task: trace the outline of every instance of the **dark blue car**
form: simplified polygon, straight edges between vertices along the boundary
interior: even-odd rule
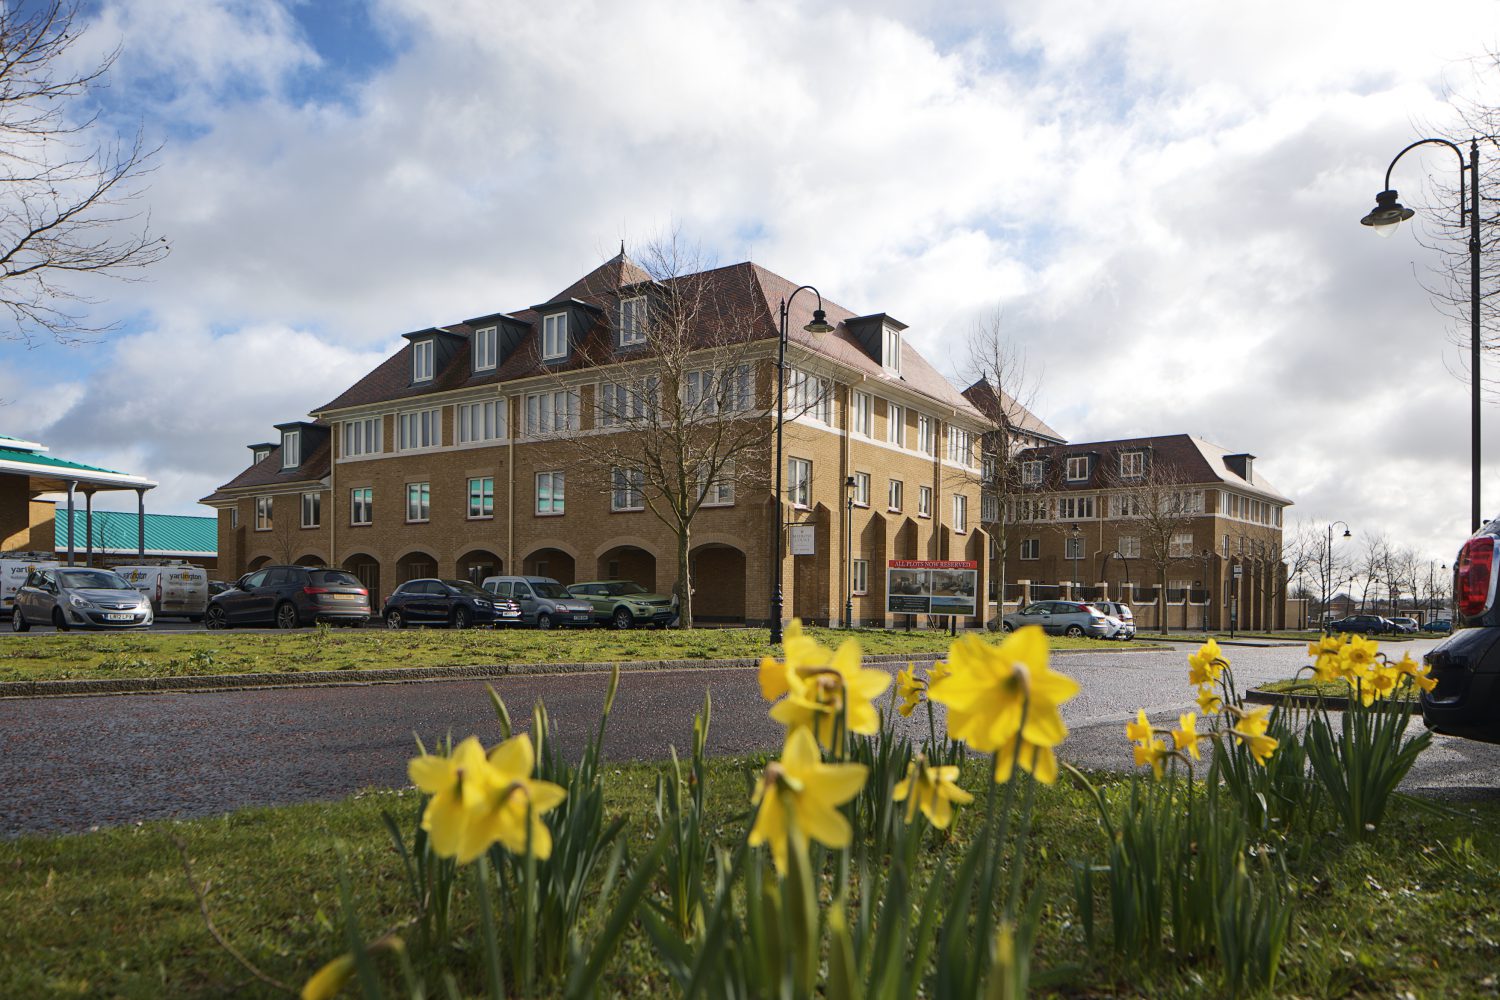
[[[521,620],[520,607],[512,600],[496,596],[468,581],[429,578],[408,581],[400,585],[387,599],[381,615],[389,628],[398,629],[413,625],[445,625],[455,628],[482,626],[519,625]]]

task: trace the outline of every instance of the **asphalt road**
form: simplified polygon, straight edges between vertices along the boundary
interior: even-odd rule
[[[0,837],[29,832],[77,831],[140,820],[213,815],[240,807],[336,798],[364,788],[402,786],[416,733],[430,746],[450,731],[456,739],[477,732],[488,744],[497,738],[497,726],[482,684],[467,680],[220,692],[0,701]],[[767,716],[752,669],[624,674],[607,742],[607,754],[614,759],[658,759],[690,745],[692,718],[708,686],[715,697],[710,751],[731,754],[778,747],[779,729]],[[1138,707],[1164,722],[1193,707],[1184,646],[1160,652],[1119,651],[1057,656],[1053,666],[1081,681],[1083,690],[1063,712],[1072,731],[1060,754],[1080,766],[1123,769],[1131,764],[1122,728]],[[606,674],[512,676],[493,681],[519,726],[528,725],[531,703],[544,698],[562,747],[576,752],[595,724],[607,683]],[[1479,789],[1500,795],[1500,747],[1439,737],[1411,774],[1409,787]],[[1290,675],[1305,660],[1300,647],[1227,648],[1242,687]],[[1424,638],[1405,647],[1418,656],[1435,642]],[[925,712],[911,720],[925,726]]]

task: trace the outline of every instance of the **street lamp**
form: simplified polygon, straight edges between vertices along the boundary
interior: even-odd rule
[[[1208,630],[1209,605],[1210,606],[1209,596],[1212,592],[1209,583],[1210,564],[1213,554],[1212,549],[1205,549],[1200,553],[1204,564],[1203,577],[1203,585],[1205,593],[1205,600],[1202,615],[1202,630],[1205,634]]]
[[[1360,221],[1381,236],[1390,236],[1401,222],[1412,218],[1415,213],[1397,202],[1397,192],[1390,187],[1391,171],[1405,153],[1419,146],[1430,144],[1446,146],[1458,155],[1460,171],[1460,220],[1467,216],[1470,226],[1469,246],[1470,262],[1470,300],[1471,460],[1471,532],[1477,532],[1481,526],[1480,503],[1480,403],[1481,399],[1480,354],[1480,318],[1481,296],[1480,273],[1480,207],[1477,139],[1471,139],[1467,168],[1467,206],[1465,197],[1464,156],[1459,146],[1449,140],[1438,138],[1424,138],[1409,145],[1392,160],[1385,177],[1385,189],[1376,196],[1377,206]]]
[[[845,533],[846,543],[846,599],[844,613],[845,629],[852,628],[852,541],[852,520],[857,483],[854,475],[846,477],[846,529]]]
[[[1072,582],[1073,588],[1077,588],[1079,584],[1079,561],[1081,554],[1081,530],[1079,524],[1072,523],[1070,533],[1070,547],[1072,552],[1073,568]],[[1078,599],[1075,593],[1074,600]]]
[[[783,573],[784,481],[783,437],[789,314],[791,302],[802,290],[810,290],[817,297],[818,305],[813,313],[812,320],[802,328],[806,331],[818,335],[830,332],[835,328],[826,320],[819,291],[813,286],[803,284],[780,302],[777,377],[778,375],[775,454],[776,470],[776,493],[774,511],[773,585],[771,603],[770,643],[774,645],[782,642],[783,593],[782,578]]]
[[[1329,524],[1327,530],[1327,557],[1326,561],[1327,571],[1324,580],[1325,589],[1322,612],[1323,618],[1321,631],[1326,634],[1327,621],[1330,613],[1329,605],[1332,597],[1328,589],[1332,584],[1333,566],[1332,555],[1333,531],[1335,526],[1342,525],[1345,529],[1342,537],[1346,539],[1352,537],[1350,529],[1346,522],[1338,520]]]

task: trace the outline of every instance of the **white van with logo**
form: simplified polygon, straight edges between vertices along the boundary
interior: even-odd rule
[[[16,591],[24,584],[32,568],[56,568],[63,565],[49,554],[36,552],[12,552],[0,557],[0,609],[8,615],[12,608]]]
[[[156,618],[170,616],[185,617],[194,622],[202,621],[208,602],[208,572],[202,567],[178,563],[158,565],[118,566],[115,571],[151,600]]]

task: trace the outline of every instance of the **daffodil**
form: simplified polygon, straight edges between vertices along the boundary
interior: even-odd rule
[[[793,619],[786,628],[783,639],[784,661],[778,661],[772,657],[763,657],[759,670],[759,683],[763,697],[768,701],[773,702],[787,695],[789,690],[788,676],[804,677],[827,666],[833,655],[831,651],[804,633],[800,619]]]
[[[963,805],[973,802],[973,796],[956,784],[959,773],[958,766],[931,766],[920,753],[909,765],[906,777],[894,787],[893,800],[907,802],[905,822],[912,823],[918,807],[936,829],[946,829],[952,820],[954,804]]]
[[[1190,671],[1189,676],[1190,683],[1200,686],[1218,682],[1224,667],[1228,665],[1228,661],[1224,659],[1216,640],[1210,638],[1194,653],[1189,656]]]
[[[1308,655],[1314,658],[1313,668],[1316,679],[1320,681],[1330,681],[1339,677],[1339,664],[1340,654],[1345,644],[1338,636],[1323,635],[1315,642],[1308,643]]]
[[[1186,713],[1179,716],[1179,728],[1172,730],[1172,736],[1177,750],[1185,750],[1196,760],[1202,760],[1197,744],[1199,738],[1196,729],[1196,715],[1192,713]]]
[[[1409,653],[1405,653],[1402,659],[1395,664],[1394,668],[1401,674],[1411,678],[1412,683],[1426,692],[1430,692],[1435,689],[1437,682],[1435,678],[1430,677],[1430,665],[1413,660]]]
[[[873,734],[879,730],[879,713],[872,702],[891,685],[891,676],[882,670],[862,668],[860,647],[854,640],[846,640],[824,667],[812,668],[800,667],[786,671],[788,695],[771,709],[770,716],[791,730],[804,727],[812,730],[817,742],[826,748],[832,749],[838,739],[838,727],[841,722],[852,733]]]
[[[907,669],[898,671],[896,678],[897,692],[903,700],[898,709],[902,717],[909,717],[918,705],[925,699],[926,683],[915,677],[915,668],[909,665]]]
[[[822,761],[818,745],[809,729],[799,727],[789,732],[780,760],[768,765],[752,796],[752,804],[757,807],[748,842],[751,846],[769,844],[778,872],[787,873],[790,836],[809,837],[834,849],[847,847],[853,837],[849,821],[837,808],[858,794],[867,777],[867,768],[860,764],[827,764]]]
[[[1340,676],[1353,686],[1359,684],[1369,677],[1377,662],[1378,643],[1352,634],[1340,649],[1338,670]]]
[[[1133,747],[1134,753],[1134,759],[1136,766],[1142,766],[1148,764],[1152,767],[1155,777],[1160,778],[1163,773],[1163,763],[1167,754],[1167,749],[1165,743],[1155,735],[1143,742],[1138,743]]]
[[[443,857],[456,857],[465,841],[471,813],[494,782],[489,763],[478,737],[470,736],[453,749],[449,756],[423,754],[409,761],[408,774],[414,785],[430,797],[423,813],[421,828],[428,833],[434,852]]]
[[[1205,686],[1200,689],[1196,700],[1200,710],[1205,715],[1213,715],[1223,710],[1224,704],[1222,700],[1211,687]]]
[[[1149,740],[1153,734],[1153,729],[1148,720],[1144,709],[1138,709],[1137,722],[1127,723],[1126,730],[1126,736],[1128,740],[1143,742]]]
[[[304,984],[300,994],[302,1000],[329,1000],[336,995],[352,975],[355,969],[355,960],[353,954],[345,953],[326,963]]]
[[[938,660],[928,667],[927,675],[927,681],[929,685],[937,682],[948,676],[951,671],[946,661],[942,660]]]
[[[1256,735],[1262,735],[1268,730],[1270,709],[1267,705],[1258,708],[1249,710],[1231,706],[1230,711],[1237,721],[1234,728],[1241,732]]]
[[[1233,728],[1229,731],[1243,744],[1247,745],[1256,762],[1264,766],[1271,755],[1275,751],[1279,744],[1278,740],[1261,732],[1243,731],[1239,728]]]
[[[1062,742],[1068,731],[1060,716],[1060,705],[1078,694],[1078,682],[1048,669],[1048,640],[1040,627],[1028,626],[1014,631],[996,646],[975,635],[965,635],[950,646],[950,674],[930,685],[929,698],[948,707],[949,733],[977,750],[996,754],[996,781],[1008,780],[1015,762],[1045,783],[1056,779],[1056,761],[1052,749]]]

